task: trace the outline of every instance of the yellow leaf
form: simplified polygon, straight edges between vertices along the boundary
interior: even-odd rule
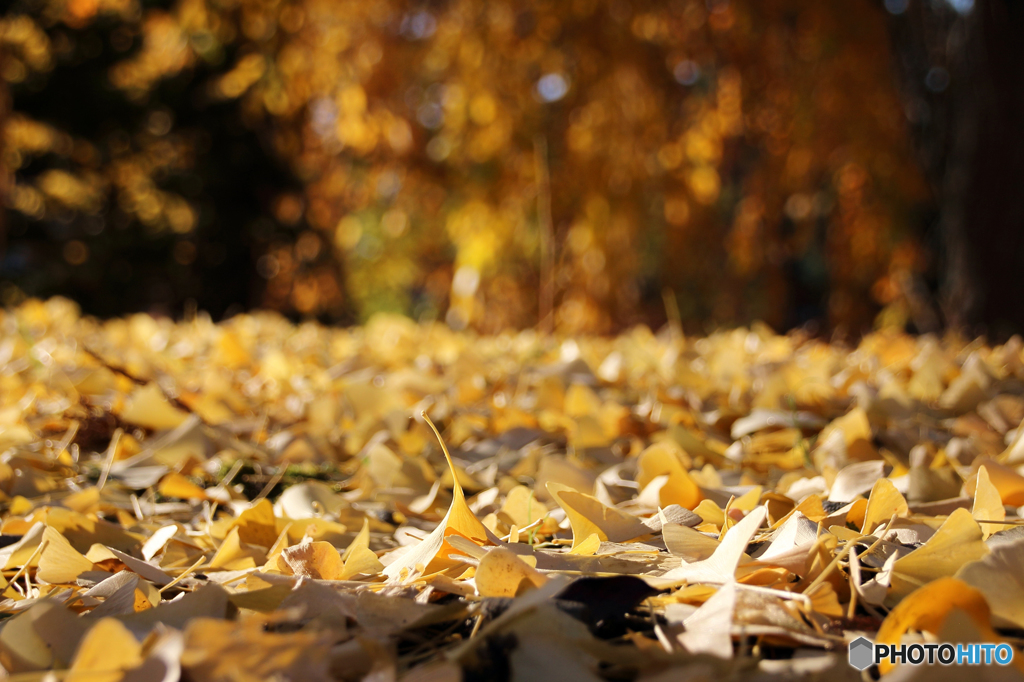
[[[322,542],[306,542],[283,550],[281,556],[296,576],[314,579],[335,580],[343,579],[344,565],[338,551],[332,544]]]
[[[476,569],[475,581],[479,594],[484,597],[514,597],[520,592],[524,583],[532,587],[540,587],[548,581],[546,577],[511,551],[502,547],[497,547],[485,553]]]
[[[39,603],[37,605],[5,621],[4,626],[0,631],[0,663],[7,674],[41,671],[54,665],[55,652],[35,626],[37,616],[43,609]],[[59,608],[64,607],[53,604]]]
[[[27,565],[38,566],[38,556],[36,552],[43,538],[46,527],[41,521],[33,524],[23,532],[21,539],[17,542],[4,549],[6,560],[0,559],[3,563],[3,571]]]
[[[171,472],[164,477],[160,482],[158,486],[158,491],[162,496],[181,499],[206,499],[207,495],[206,490],[197,485],[184,476],[175,472]]]
[[[642,489],[658,476],[667,475],[669,480],[659,490],[660,503],[663,507],[672,504],[677,504],[692,511],[701,501],[703,497],[697,484],[689,475],[683,466],[682,450],[672,442],[662,441],[651,445],[642,452],[638,461],[639,470],[636,481]]]
[[[811,590],[805,594],[812,599],[812,610],[818,613],[836,618],[841,618],[845,616],[845,612],[839,602],[838,597],[832,585],[828,581],[823,581],[817,585]]]
[[[69,542],[58,531],[48,526],[43,533],[43,540],[46,544],[40,555],[36,576],[38,580],[53,584],[62,584],[73,583],[81,573],[92,570],[94,566],[92,562],[73,548]]]
[[[977,476],[972,514],[976,520],[1001,521],[1005,519],[1005,509],[998,490],[989,477],[987,466],[983,465],[979,468]],[[1001,524],[985,523],[980,523],[985,538],[1007,527]]]
[[[548,510],[546,505],[538,500],[530,489],[525,486],[519,485],[508,491],[500,511],[507,515],[518,527],[523,528],[546,515]]]
[[[89,630],[80,645],[70,669],[69,679],[80,679],[92,682],[115,682],[123,677],[125,672],[140,665],[143,661],[142,646],[121,622],[113,618],[103,618]]]
[[[595,415],[601,409],[602,403],[600,399],[592,389],[580,383],[573,383],[567,390],[565,394],[564,405],[564,411],[567,416],[576,417]]]
[[[236,334],[229,330],[222,329],[215,348],[214,358],[217,365],[224,366],[233,369],[239,369],[246,366],[251,362],[251,358],[249,354],[243,346]]]
[[[343,543],[347,532],[347,526],[325,518],[308,518],[293,521],[288,524],[286,534],[288,542],[294,543],[307,539],[316,541],[321,540],[337,545]],[[276,539],[274,544],[278,544]]]
[[[233,523],[232,527],[237,528],[239,538],[242,542],[266,548],[272,547],[277,539],[278,535],[277,526],[277,521],[274,515],[272,502],[264,498],[254,505],[240,514]]]
[[[535,481],[534,492],[541,500],[548,501],[549,498],[546,487],[547,482],[556,482],[582,492],[593,492],[596,479],[594,473],[579,466],[573,461],[562,455],[551,455],[542,456],[537,464],[537,469],[533,476]]]
[[[864,520],[861,528],[863,533],[871,533],[881,524],[888,522],[894,513],[899,517],[905,517],[909,512],[907,501],[888,478],[882,478],[875,481],[868,499],[867,506],[864,513]]]
[[[11,499],[8,511],[11,516],[20,516],[27,515],[33,508],[33,503],[26,498],[18,494]]]
[[[163,393],[156,384],[150,383],[136,389],[128,398],[126,405],[120,416],[123,421],[149,429],[160,430],[172,429],[180,425],[188,417],[187,413],[171,405]]]
[[[280,679],[293,680],[321,680],[330,678],[327,669],[327,646],[322,635],[305,631],[280,633],[265,631],[263,623],[258,619],[247,619],[240,622],[210,618],[194,618],[185,629],[185,647],[180,659],[183,669],[182,678],[207,682],[229,680],[242,682],[247,681]]]
[[[799,512],[814,522],[819,522],[827,516],[822,503],[822,497],[817,494],[812,494],[807,497],[798,504],[794,509],[795,512]]]
[[[862,498],[858,498],[848,505],[848,508],[845,514],[845,519],[841,520],[839,525],[847,524],[856,527],[864,527],[864,521],[866,514],[868,501]]]
[[[602,423],[595,416],[580,416],[572,420],[574,427],[569,430],[570,442],[575,449],[582,450],[607,446],[611,440],[608,436]]]
[[[266,563],[266,556],[264,552],[256,548],[243,546],[240,540],[238,528],[232,528],[211,561],[208,568],[212,570],[242,570]]]
[[[662,531],[663,538],[667,549],[672,555],[680,557],[686,561],[691,562],[704,560],[712,556],[719,546],[719,541],[704,534],[692,528],[679,524],[664,524]]]
[[[919,587],[943,577],[953,576],[963,565],[981,558],[988,553],[980,526],[966,509],[956,509],[924,545],[896,561],[893,566],[890,589],[886,601],[893,604]]]
[[[433,572],[451,567],[455,563],[447,556],[455,551],[444,539],[451,535],[460,535],[479,545],[494,543],[493,536],[469,508],[449,452],[437,428],[425,413],[421,413],[437,437],[453,477],[453,500],[446,515],[434,530],[418,544],[408,549],[397,559],[384,568],[383,574],[390,579],[401,579],[404,573],[412,574]]]
[[[834,420],[822,430],[817,442],[818,444],[813,454],[814,459],[819,468],[827,464],[840,468],[849,462],[877,459],[879,455],[872,444],[872,434],[867,414],[862,408],[857,407],[846,414]]]
[[[617,509],[606,506],[592,496],[579,492],[560,484],[549,482],[546,487],[556,502],[565,510],[573,531],[573,549],[594,533],[603,541],[626,542],[651,533],[650,529],[637,518]]]
[[[346,550],[343,558],[345,559],[344,568],[340,579],[348,580],[362,574],[375,574],[381,571],[384,567],[374,552],[369,549],[369,526],[368,519],[364,519],[363,527]]]
[[[63,506],[83,514],[92,513],[97,511],[99,507],[100,497],[100,492],[98,488],[88,488],[71,494],[62,501]]]
[[[96,563],[112,560],[116,560],[117,556],[107,547],[98,543],[94,543],[89,549],[84,556],[91,562]]]
[[[263,613],[270,613],[276,610],[287,597],[291,595],[294,589],[293,585],[287,584],[279,584],[266,587],[256,587],[248,584],[248,591],[232,594],[229,598],[232,604],[239,608],[247,609]]]
[[[161,598],[159,592],[155,586],[149,583],[146,583],[141,587],[134,589],[134,599],[133,608],[134,612],[138,612],[150,609],[159,603]]]
[[[601,540],[597,533],[591,533],[587,538],[578,544],[572,547],[568,554],[583,556],[591,556],[595,554],[601,545]]]
[[[946,576],[922,586],[904,598],[886,617],[878,631],[875,640],[878,644],[897,644],[910,629],[938,634],[951,610],[960,609],[968,614],[989,642],[998,642],[999,638],[990,626],[990,611],[988,603],[982,593],[960,580]],[[878,666],[883,674],[895,667],[885,658]]]
[[[998,491],[1003,505],[1018,506],[1024,505],[1024,477],[1011,468],[986,458],[980,462],[980,466],[984,466],[987,470],[987,474],[992,484]]]
[[[701,517],[705,523],[701,525],[711,524],[715,526],[715,533],[725,525],[725,517],[724,510],[716,503],[712,500],[708,499],[704,499],[693,509],[694,513]]]
[[[763,489],[762,486],[754,486],[753,488],[734,500],[730,507],[741,510],[745,512],[750,512],[759,504]]]

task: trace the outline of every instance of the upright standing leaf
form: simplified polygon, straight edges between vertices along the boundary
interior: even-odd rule
[[[425,539],[402,554],[394,561],[384,568],[383,574],[392,580],[411,577],[416,574],[423,574],[450,567],[455,563],[447,556],[455,550],[449,546],[445,540],[448,535],[455,534],[460,535],[480,545],[490,543],[491,534],[469,509],[452,460],[447,448],[438,430],[424,412],[422,415],[436,435],[452,474],[453,482],[453,500],[446,515],[434,530]]]

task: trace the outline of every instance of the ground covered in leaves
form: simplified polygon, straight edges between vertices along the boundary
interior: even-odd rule
[[[1019,338],[997,347],[959,339],[876,334],[849,348],[756,327],[691,339],[670,328],[657,335],[642,327],[615,338],[562,339],[525,332],[486,338],[384,316],[354,330],[292,324],[270,314],[242,315],[217,326],[202,316],[179,324],[142,315],[103,322],[81,317],[68,301],[30,302],[0,315],[0,569],[0,664],[12,679],[119,680],[578,680],[779,679],[799,675],[835,680],[860,677],[846,662],[846,644],[861,634],[877,641],[1021,642],[1024,629],[1024,539],[1018,508],[1024,501],[1024,356]],[[887,679],[960,678],[967,670],[882,666]],[[970,670],[974,678],[1017,676],[1012,668]]]

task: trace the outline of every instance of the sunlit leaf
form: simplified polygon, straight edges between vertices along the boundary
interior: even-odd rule
[[[650,533],[650,529],[637,518],[602,504],[595,498],[554,482],[549,482],[546,488],[559,505],[565,510],[573,529],[573,548],[577,546],[592,535],[596,535],[601,541],[622,542],[632,540]]]
[[[917,589],[904,598],[887,616],[878,631],[875,641],[880,644],[898,644],[907,630],[919,630],[937,634],[941,632],[944,621],[953,609],[958,609],[970,616],[976,626],[990,637],[989,641],[999,641],[989,624],[990,612],[988,603],[982,593],[962,581],[944,576]],[[888,672],[893,666],[886,658],[878,667],[882,673]]]
[[[453,473],[453,500],[447,513],[432,533],[417,545],[411,548],[385,567],[382,574],[392,579],[402,578],[403,573],[427,573],[451,566],[451,560],[447,558],[449,551],[445,551],[446,537],[451,534],[459,535],[478,544],[489,543],[489,533],[468,507],[462,489],[454,472],[454,464],[441,436],[429,418],[424,413],[423,417],[435,432],[449,466]]]
[[[887,601],[893,603],[918,588],[940,578],[954,576],[963,565],[981,558],[989,552],[984,542],[981,528],[966,509],[957,509],[943,523],[926,543],[909,554],[897,560],[893,566],[890,592]]]

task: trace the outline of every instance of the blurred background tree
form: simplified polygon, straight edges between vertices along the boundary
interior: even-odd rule
[[[936,40],[981,11],[940,2],[914,9],[906,0],[809,3],[792,0],[555,1],[247,0],[14,0],[0,24],[0,73],[12,101],[4,122],[2,165],[6,175],[3,274],[7,302],[23,295],[70,294],[89,312],[108,315],[143,309],[179,314],[194,306],[219,316],[258,305],[296,316],[354,323],[385,309],[488,331],[539,324],[570,332],[608,332],[639,321],[655,325],[676,314],[688,328],[763,320],[779,329],[806,323],[855,333],[877,323],[934,329],[941,321],[931,300],[945,278],[950,229],[942,227],[945,188],[922,155],[939,134],[921,122],[919,100],[937,112],[961,75],[930,53]],[[957,317],[945,312],[956,323],[986,322],[984,315]],[[925,40],[913,31],[938,24]]]
[[[938,257],[936,267],[938,298],[946,321],[956,328],[987,331],[997,338],[1024,331],[1024,193],[1019,190],[1024,182],[1024,47],[1019,37],[1024,29],[1024,4],[1010,0],[957,0],[923,3],[905,0],[886,0],[885,5],[894,14],[891,33],[906,113],[920,161],[935,201],[933,217],[925,221],[925,242]]]

